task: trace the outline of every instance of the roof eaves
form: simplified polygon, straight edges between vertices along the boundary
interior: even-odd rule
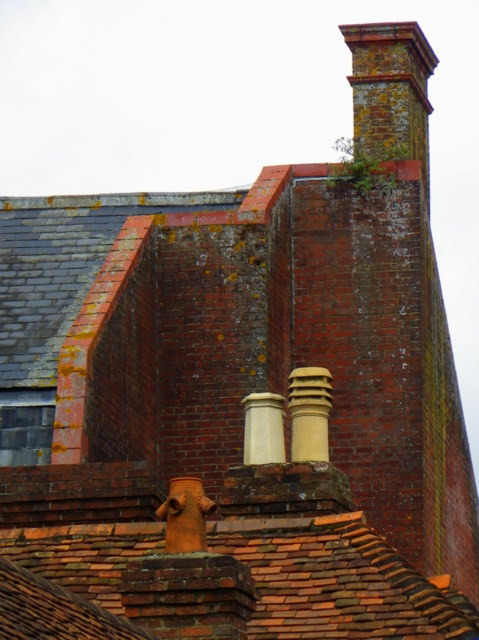
[[[40,576],[33,574],[23,567],[19,566],[12,562],[8,558],[0,557],[0,567],[11,573],[18,575],[30,584],[34,585],[39,589],[57,598],[69,601],[87,611],[97,618],[103,619],[115,627],[120,631],[128,631],[131,635],[128,637],[133,637],[146,640],[155,640],[155,636],[144,630],[137,627],[125,618],[120,618],[90,602],[83,599],[76,594],[65,589],[59,585],[48,581]]]
[[[469,635],[477,632],[477,626],[435,586],[413,568],[391,547],[387,544],[383,538],[370,529],[370,536],[364,534],[364,527],[354,522],[345,525],[342,534],[350,539],[352,545],[380,572],[397,588],[408,598],[414,608],[428,617],[432,624],[438,625],[438,629],[445,634],[446,638],[459,638],[463,640],[471,640],[479,636]],[[376,538],[376,542],[371,544],[371,536]]]

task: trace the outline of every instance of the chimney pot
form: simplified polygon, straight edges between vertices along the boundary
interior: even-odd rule
[[[188,553],[202,551],[207,551],[205,515],[213,514],[218,506],[204,495],[202,482],[199,478],[191,477],[179,477],[171,480],[168,498],[159,508],[156,513],[158,519],[167,521],[166,538],[166,553]]]
[[[244,465],[278,463],[285,463],[285,451],[283,421],[283,409],[285,398],[278,394],[265,392],[263,393],[251,393],[242,400],[245,410],[245,430]]]
[[[328,369],[320,367],[304,367],[293,370],[289,377],[290,382],[289,407],[292,419],[292,443],[291,458],[292,462],[307,461],[329,461],[328,426],[329,413],[332,407],[332,387],[330,383],[332,377]]]

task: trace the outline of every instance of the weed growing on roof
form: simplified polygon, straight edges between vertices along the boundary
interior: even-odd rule
[[[361,195],[365,196],[375,187],[381,186],[392,187],[396,186],[396,179],[394,174],[381,166],[384,162],[403,159],[407,157],[407,146],[402,144],[393,146],[374,153],[365,153],[354,139],[345,137],[336,139],[333,149],[340,154],[339,161],[343,164],[335,168],[334,174],[331,178],[331,183],[336,184],[336,178],[349,178],[353,181],[355,188]]]

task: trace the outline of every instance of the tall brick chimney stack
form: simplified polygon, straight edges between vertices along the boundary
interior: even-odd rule
[[[434,111],[427,97],[427,81],[437,65],[438,60],[420,28],[416,22],[343,25],[340,29],[353,55],[353,75],[348,78],[353,88],[354,118],[354,138],[357,151],[367,155],[376,154],[381,156],[386,152],[398,153],[402,158],[420,160],[423,167],[423,178],[428,182],[429,164],[428,133],[428,116]]]

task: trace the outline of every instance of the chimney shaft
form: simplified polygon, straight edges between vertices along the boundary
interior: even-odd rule
[[[122,602],[127,616],[151,631],[174,640],[188,637],[203,640],[211,638],[222,638],[226,640],[247,640],[247,623],[255,606],[256,595],[250,569],[231,556],[209,553],[207,546],[205,515],[214,513],[217,505],[204,495],[201,479],[193,477],[179,477],[171,480],[168,498],[156,512],[158,518],[166,521],[166,553],[139,559],[124,571],[124,585],[118,588],[123,592]]]
[[[421,160],[423,167],[423,177],[427,180],[429,168],[428,152],[428,116],[433,110],[427,96],[427,80],[438,64],[438,60],[417,23],[412,22],[344,25],[340,29],[353,55],[353,75],[348,78],[353,88],[355,149],[362,154],[383,157],[389,154],[403,158]]]

